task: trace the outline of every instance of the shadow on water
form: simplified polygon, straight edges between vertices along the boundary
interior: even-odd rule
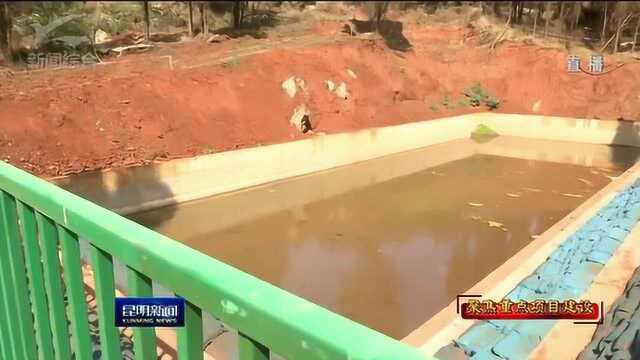
[[[614,165],[627,167],[635,164],[640,156],[640,150],[636,147],[640,146],[640,124],[632,121],[618,121],[618,125],[616,129],[616,133],[613,139],[613,144],[620,144],[617,146],[612,146],[611,159]]]
[[[404,52],[411,50],[412,46],[408,39],[403,35],[403,26],[402,22],[385,19],[386,20],[381,20],[378,26],[378,32],[383,39],[387,47],[393,50]],[[357,33],[366,33],[375,31],[375,25],[373,21],[369,20],[364,21],[353,19],[351,21]],[[349,31],[349,28],[344,31]]]

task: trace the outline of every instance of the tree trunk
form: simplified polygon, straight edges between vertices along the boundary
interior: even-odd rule
[[[522,24],[522,19],[524,8],[524,2],[520,1],[518,3],[518,24]]]
[[[565,31],[565,2],[560,2],[559,18],[560,24],[560,31],[561,35],[564,35]]]
[[[150,37],[150,22],[149,9],[149,5],[148,1],[143,1],[144,15],[145,36],[145,40],[149,41]]]
[[[604,45],[604,43],[606,40],[606,36],[607,18],[608,4],[606,1],[604,4],[604,17],[601,35],[601,41]]]
[[[618,23],[618,27],[616,30],[615,38],[614,43],[614,48],[613,52],[615,55],[618,51],[620,39],[620,35],[622,30],[622,25],[623,19],[619,19]]]
[[[487,1],[480,1],[480,3],[483,15],[484,14],[488,14],[489,12],[488,8],[489,9]]]
[[[494,39],[490,46],[490,51],[493,51],[499,42],[501,41],[511,24],[512,19],[515,15],[512,7],[512,11],[510,11],[505,27],[501,34]]]
[[[193,17],[193,11],[192,2],[190,1],[188,1],[188,10],[189,14],[188,18],[189,36],[192,37],[194,36]]]
[[[576,2],[574,6],[576,7],[575,10],[576,18],[575,16],[575,21],[573,25],[573,29],[575,30],[580,20],[580,18],[582,11],[582,6],[581,2]]]
[[[533,37],[535,38],[536,35],[537,21],[539,15],[539,11],[538,10],[535,14],[534,18],[533,31]]]
[[[240,26],[241,22],[241,16],[242,18],[241,11],[241,2],[237,1],[233,3],[233,26],[234,28],[238,28]]]
[[[9,62],[13,59],[12,58],[11,37],[12,21],[10,14],[9,6],[8,2],[4,1],[0,3],[0,51],[3,54],[6,61]]]
[[[374,10],[374,14],[375,28],[376,32],[379,32],[380,28],[380,24],[388,8],[388,2],[376,2],[374,6],[375,6]]]
[[[637,22],[634,33],[633,42],[631,51],[634,52],[638,38],[638,34],[640,29],[640,17],[639,15]]]
[[[545,27],[544,34],[546,38],[548,33],[548,28],[550,17],[549,13],[551,10],[551,2],[547,2],[546,4],[545,17]]]
[[[500,9],[501,2],[499,1],[494,1],[493,4],[493,11],[497,17],[501,17],[502,15]]]
[[[206,38],[209,34],[208,21],[208,11],[209,9],[208,4],[202,2],[201,7],[201,18],[202,30]]]

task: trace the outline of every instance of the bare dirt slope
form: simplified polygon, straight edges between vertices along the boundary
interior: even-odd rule
[[[501,100],[500,112],[527,113],[608,119],[640,119],[640,61],[629,62],[619,67],[617,58],[605,56],[607,75],[567,74],[567,51],[517,43],[503,43],[492,55],[487,48],[476,46],[477,38],[467,27],[447,26],[405,25],[403,33],[412,48],[408,51],[391,51],[383,39],[367,40],[339,35],[342,23],[326,21],[315,25],[312,33],[297,38],[235,39],[217,44],[196,41],[163,47],[153,52],[120,57],[117,64],[25,74],[0,75],[0,157],[40,176],[53,176],[104,168],[142,164],[146,162],[287,141],[313,135],[300,133],[288,123],[293,109],[302,103],[308,104],[315,132],[333,133],[435,118],[486,109],[459,105],[463,90],[477,83]],[[303,78],[308,88],[291,99],[281,90],[281,82],[293,75]],[[327,91],[324,80],[346,83],[350,94],[345,101]],[[346,69],[351,69],[358,78],[350,76]]]

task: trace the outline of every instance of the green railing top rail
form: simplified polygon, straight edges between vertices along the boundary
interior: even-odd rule
[[[361,325],[190,248],[176,241],[164,236],[4,162],[0,162],[0,188],[88,241],[96,247],[183,297],[203,310],[216,316],[229,325],[275,352],[289,359],[427,359],[418,350]]]

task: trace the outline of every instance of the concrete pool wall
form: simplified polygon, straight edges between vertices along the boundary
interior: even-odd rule
[[[523,137],[534,139],[559,140],[587,144],[608,144],[640,146],[639,123],[627,121],[623,122],[591,119],[581,119],[528,115],[478,113],[453,117],[330,135],[317,134],[308,139],[156,163],[148,166],[110,170],[52,179],[55,183],[64,188],[122,214],[128,214],[241,189],[283,179],[317,172],[458,139],[467,139],[480,123],[486,125],[501,135]],[[578,151],[578,145],[574,157],[589,159],[589,155]]]
[[[604,164],[616,156],[613,149],[607,154],[600,151],[591,151],[587,144],[614,144],[640,147],[638,123],[508,114],[480,113],[373,129],[367,129],[345,134],[315,135],[310,139],[170,161],[146,167],[108,171],[69,178],[53,179],[59,185],[123,214],[131,213],[228,192],[296,176],[300,176],[441,143],[468,138],[480,123],[486,125],[501,135],[576,142],[575,150],[553,158],[533,148],[513,148],[509,146],[509,137],[497,138],[490,143],[477,145],[488,153],[503,153],[507,147],[514,157],[597,166]],[[584,203],[468,291],[496,299],[502,298],[528,276],[565,240],[591,218],[619,192],[640,176],[640,167],[636,165]],[[427,354],[432,354],[455,339],[474,323],[458,319],[454,302],[403,340],[420,348]],[[459,153],[440,156],[420,164],[399,164],[398,168],[366,180],[354,178],[353,187],[358,187],[466,156],[470,149],[462,149]],[[116,282],[121,290],[126,288],[123,274],[116,274]],[[250,216],[257,216],[270,209],[262,209]],[[229,222],[236,215],[230,213]]]

